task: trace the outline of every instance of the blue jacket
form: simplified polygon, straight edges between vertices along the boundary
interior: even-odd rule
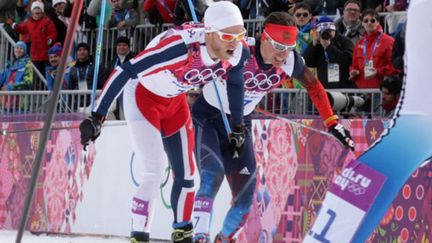
[[[47,81],[48,90],[52,90],[54,85],[55,78],[57,67],[49,66],[48,65],[45,69],[45,77]],[[62,85],[62,89],[67,89],[71,86],[70,81],[70,72],[71,68],[74,64],[74,62],[70,61],[69,61],[66,67],[65,73],[64,76],[64,80]]]
[[[31,89],[33,78],[33,70],[31,65],[31,61],[28,55],[14,61],[14,63],[8,63],[5,68],[0,74],[0,87],[6,87],[6,90],[27,90]],[[12,75],[16,75],[15,76],[14,80],[10,80]]]

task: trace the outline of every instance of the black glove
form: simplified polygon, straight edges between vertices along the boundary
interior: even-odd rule
[[[102,116],[96,113],[92,112],[92,115],[82,121],[79,128],[81,133],[81,143],[84,147],[84,150],[86,150],[86,146],[89,145],[90,141],[95,141],[96,139],[100,134],[103,120]]]
[[[246,134],[246,129],[243,125],[239,125],[234,128],[232,132],[229,136],[229,143],[228,148],[229,146],[229,151],[233,159],[238,158],[242,151],[243,151]]]
[[[339,123],[336,124],[329,128],[329,130],[345,147],[350,148],[353,152],[355,146],[354,141],[353,141],[349,131],[345,129],[343,125]]]

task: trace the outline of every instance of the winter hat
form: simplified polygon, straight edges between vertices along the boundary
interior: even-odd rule
[[[211,3],[205,12],[204,17],[204,24],[206,32],[213,32],[217,30],[221,30],[230,27],[239,25],[244,26],[243,19],[241,13],[239,9],[236,5],[231,2],[223,1],[217,2]]]
[[[320,18],[317,24],[317,31],[320,32],[321,32],[328,29],[332,30],[336,30],[336,27],[333,21],[330,17],[324,16]]]
[[[84,48],[88,50],[90,53],[90,49],[88,44],[84,42],[82,42],[78,44],[76,48],[77,51],[78,49],[83,47]]]
[[[53,8],[56,4],[61,3],[65,3],[66,5],[67,1],[65,0],[53,0],[52,3]]]
[[[119,37],[118,37],[116,41],[116,45],[118,45],[120,43],[124,43],[128,45],[130,48],[130,43],[129,38],[128,38],[125,36],[121,36]]]
[[[27,47],[26,43],[22,41],[18,41],[17,43],[16,41],[15,47],[18,47],[19,46],[23,48],[25,54],[27,54]]]
[[[44,10],[44,4],[42,2],[38,1],[34,1],[31,6],[31,11],[36,8],[40,8],[43,12]]]
[[[57,42],[59,43],[55,43],[48,51],[48,55],[56,54],[56,55],[60,56],[62,52],[62,47],[61,43]]]

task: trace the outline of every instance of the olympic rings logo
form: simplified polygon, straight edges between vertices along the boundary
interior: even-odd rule
[[[360,195],[365,193],[365,191],[366,191],[364,187],[360,186],[359,184],[353,183],[352,182],[347,186],[349,187],[347,187],[349,191],[356,195]]]
[[[243,76],[244,77],[245,85],[246,89],[250,90],[261,91],[267,91],[271,89],[279,83],[281,79],[280,75],[279,75],[275,73],[268,76],[267,75],[266,73],[259,73],[255,75],[254,73],[250,71],[246,71]]]
[[[185,73],[184,78],[185,81],[189,84],[193,85],[207,83],[220,77],[226,74],[226,69],[225,69],[221,67],[215,70],[214,70],[210,68],[206,68],[201,70],[197,69],[192,69]]]

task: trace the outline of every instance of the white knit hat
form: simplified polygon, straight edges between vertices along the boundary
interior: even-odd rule
[[[206,32],[213,32],[217,30],[221,30],[230,27],[239,25],[243,26],[244,24],[243,19],[241,13],[239,9],[236,5],[231,2],[227,1],[221,1],[217,2],[211,3],[205,12],[204,17],[204,24]]]
[[[42,2],[38,1],[34,1],[31,6],[31,11],[36,8],[40,8],[43,12],[44,10],[44,4]]]
[[[52,3],[53,8],[56,4],[61,3],[65,3],[66,5],[67,1],[65,0],[53,0]]]

